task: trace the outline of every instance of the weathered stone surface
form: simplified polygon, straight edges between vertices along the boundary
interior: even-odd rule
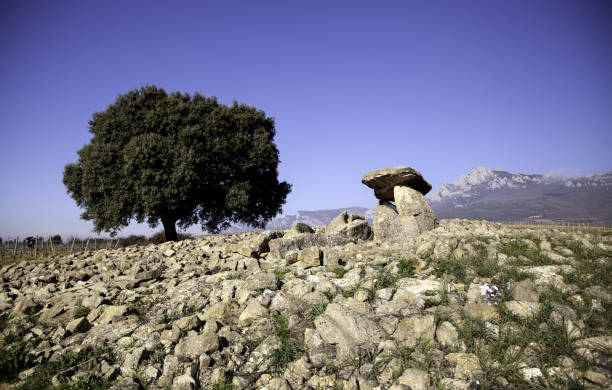
[[[239,322],[240,326],[249,326],[252,322],[258,318],[268,315],[268,309],[264,308],[257,300],[252,300],[249,304],[244,310],[239,317]]]
[[[372,238],[372,230],[368,223],[363,216],[349,214],[345,211],[344,211],[333,219],[327,226],[325,230],[328,234],[332,233],[344,235],[351,239],[356,240],[360,239],[363,240],[368,240]]]
[[[274,239],[269,242],[270,252],[271,258],[283,259],[287,258],[292,252],[295,256],[295,260],[297,260],[297,254],[299,250],[314,246],[323,247],[330,247],[344,245],[355,242],[355,240],[349,238],[345,235],[340,233],[331,234],[317,233],[307,233],[305,234],[300,234],[291,238],[282,238]]]
[[[315,232],[314,229],[307,224],[301,222],[297,222],[293,225],[292,229],[299,233],[313,233]]]
[[[425,315],[416,315],[411,317],[405,318],[399,322],[395,331],[392,336],[392,337],[408,347],[412,347],[418,344],[419,341],[426,342],[433,341],[436,328],[435,324],[434,315],[427,314]]]
[[[346,233],[346,226],[348,222],[349,217],[347,211],[343,211],[328,224],[325,229],[326,233]]]
[[[362,183],[373,189],[377,198],[383,200],[394,200],[393,188],[396,186],[406,186],[414,189],[420,192],[424,195],[431,190],[431,186],[422,176],[418,171],[406,166],[400,166],[398,167],[381,169],[372,171],[365,174],[362,179]]]
[[[378,241],[406,241],[410,238],[420,234],[420,230],[416,218],[412,216],[399,216],[394,205],[386,201],[382,201],[376,206],[373,222],[374,239]]]
[[[111,322],[115,316],[121,317],[126,313],[128,309],[126,305],[121,305],[117,306],[107,306],[103,313],[96,321],[97,322],[102,324],[106,324]]]
[[[539,294],[536,286],[534,282],[530,279],[526,279],[517,283],[513,283],[510,287],[511,295],[516,301],[539,302]]]
[[[520,301],[508,301],[504,303],[507,310],[513,314],[519,317],[524,318],[528,318],[538,314],[540,312],[541,304],[536,302]]]
[[[320,266],[322,262],[322,253],[319,247],[310,247],[300,250],[298,254],[298,260],[303,268],[306,269]]]
[[[77,333],[86,332],[91,326],[88,320],[84,317],[80,317],[73,320],[67,324],[66,329],[68,331],[72,333]]]
[[[31,297],[27,296],[17,301],[13,308],[13,314],[17,315],[22,314],[28,315],[33,314],[39,311],[43,307],[39,303],[35,302]]]
[[[454,349],[458,348],[459,344],[459,336],[457,331],[453,324],[447,321],[445,321],[436,327],[436,338],[440,345],[447,348]]]
[[[327,306],[326,311],[315,319],[315,325],[316,329],[326,343],[334,344],[339,348],[338,352],[344,358],[348,358],[354,356],[358,352],[355,347],[370,345],[376,345],[388,337],[382,328],[366,316],[346,307],[333,303]]]
[[[451,353],[446,355],[445,354],[445,359],[451,363],[454,367],[454,372],[455,378],[462,379],[468,379],[479,375],[481,371],[480,363],[478,358],[476,354],[470,353]]]
[[[433,211],[421,193],[407,186],[398,186],[393,187],[396,210],[400,216],[415,216],[424,213],[429,213],[433,214]]]
[[[491,305],[485,304],[466,304],[464,307],[464,311],[467,316],[475,319],[479,319],[485,321],[494,320],[499,318],[499,314],[496,307]]]
[[[197,359],[201,355],[205,353],[208,354],[215,352],[219,349],[219,337],[213,332],[205,332],[203,333],[185,337],[181,339],[175,348],[174,353],[179,360]]]
[[[359,240],[369,240],[373,237],[373,233],[372,229],[366,220],[362,219],[354,219],[347,224],[346,234],[349,238]]]
[[[135,373],[137,368],[140,363],[144,358],[147,352],[143,347],[135,348],[127,354],[121,366],[121,371],[122,375],[126,376],[130,376]]]
[[[498,304],[501,299],[502,295],[502,290],[497,286],[486,283],[483,284],[471,283],[468,289],[467,296],[468,303],[476,303],[480,304],[485,303],[490,305],[494,304]]]
[[[425,371],[420,370],[415,368],[407,368],[397,380],[398,384],[407,386],[413,390],[425,390],[429,389],[429,374]]]

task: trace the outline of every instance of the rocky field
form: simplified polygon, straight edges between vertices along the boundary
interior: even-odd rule
[[[39,389],[435,389],[611,388],[612,230],[582,231],[551,227],[524,228],[481,221],[444,220],[434,229],[396,243],[372,241],[370,226],[358,216],[343,215],[326,227],[313,228],[300,223],[291,230],[201,237],[172,243],[91,252],[58,260],[7,264],[0,269],[0,383],[0,388]]]

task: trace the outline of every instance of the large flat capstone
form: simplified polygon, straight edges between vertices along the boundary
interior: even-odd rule
[[[376,197],[381,200],[394,200],[394,186],[404,186],[409,187],[420,192],[424,195],[430,191],[432,187],[422,176],[419,172],[408,166],[398,166],[400,167],[387,168],[375,170],[365,174],[362,179],[362,183],[373,189]]]

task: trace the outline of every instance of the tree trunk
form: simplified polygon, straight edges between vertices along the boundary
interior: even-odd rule
[[[166,241],[178,241],[178,238],[175,225],[175,220],[171,218],[162,218],[162,223],[164,228],[165,240]]]

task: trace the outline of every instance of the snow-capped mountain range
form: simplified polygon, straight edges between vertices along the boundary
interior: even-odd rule
[[[559,222],[612,223],[612,172],[588,175],[579,177],[569,177],[535,174],[514,174],[497,168],[492,170],[484,167],[476,167],[452,183],[441,184],[435,191],[427,195],[426,198],[440,218],[481,218],[500,221],[541,220]]]

